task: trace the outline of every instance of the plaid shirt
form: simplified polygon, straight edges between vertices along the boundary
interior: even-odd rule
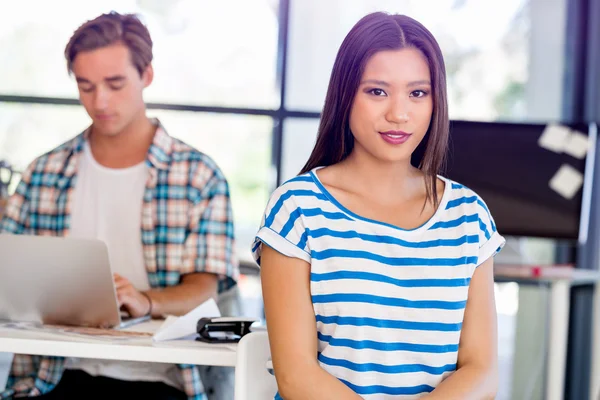
[[[219,292],[234,286],[239,272],[234,253],[234,232],[228,185],[222,173],[211,159],[189,146],[169,136],[156,120],[158,127],[147,156],[149,175],[143,200],[141,229],[145,263],[151,287],[160,288],[178,285],[183,274],[198,272],[214,273],[219,276]],[[65,236],[69,233],[70,214],[79,161],[90,129],[35,160],[24,173],[15,193],[10,200],[0,227],[1,233],[55,236]],[[50,392],[60,380],[65,365],[64,358],[21,355],[15,355],[6,391],[0,394],[0,399],[21,396],[34,396]],[[186,394],[190,400],[205,399],[198,368],[192,365],[179,365]]]

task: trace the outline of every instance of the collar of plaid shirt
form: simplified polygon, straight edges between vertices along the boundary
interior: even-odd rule
[[[177,285],[184,273],[208,272],[220,275],[219,291],[235,286],[239,273],[234,253],[233,222],[227,182],[216,164],[207,156],[168,135],[158,120],[154,120],[157,129],[147,157],[150,173],[144,196],[141,227],[145,262],[151,287],[164,287]],[[23,180],[8,205],[5,217],[0,225],[0,232],[63,236],[68,233],[71,199],[77,176],[77,165],[90,131],[89,128],[72,140],[35,160],[23,175]],[[14,394],[38,395],[51,391],[59,381],[64,369],[64,359],[57,357],[47,357],[16,355],[6,391],[0,394],[0,400]],[[188,399],[205,399],[198,368],[191,365],[179,365]],[[21,209],[26,204],[29,214],[37,218],[24,218]],[[181,207],[182,194],[188,207]],[[176,170],[177,178],[169,174]],[[190,177],[182,182],[181,176]]]
[[[165,129],[158,119],[155,118],[151,120],[157,129],[147,155],[147,161],[152,168],[158,170],[167,170],[170,165],[174,139],[168,135]],[[70,146],[74,155],[83,152],[85,143],[88,139],[91,131],[91,126],[75,138]],[[76,164],[71,163],[65,170],[65,175],[70,176],[74,175],[76,171]]]

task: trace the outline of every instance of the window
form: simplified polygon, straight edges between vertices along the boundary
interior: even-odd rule
[[[290,118],[285,121],[283,133],[283,146],[282,157],[281,180],[283,182],[292,178],[297,175],[306,163],[315,144],[319,122],[317,119],[310,119]]]
[[[532,121],[560,120],[562,100],[563,56],[566,16],[566,0],[550,0],[551,4],[526,0],[489,1],[471,0],[438,0],[434,1],[412,0],[332,0],[325,2],[317,0],[292,1],[291,4],[286,106],[290,109],[321,111],[332,67],[338,49],[345,35],[362,16],[373,11],[384,11],[409,15],[424,24],[436,37],[444,54],[448,76],[449,110],[452,119],[491,121],[497,120]]]
[[[18,171],[22,171],[37,157],[66,141],[81,132],[90,124],[90,120],[83,107],[73,106],[63,106],[32,104],[0,103],[0,159],[6,160]]]
[[[25,0],[12,4],[10,12],[0,13],[0,94],[77,98],[76,86],[67,73],[63,51],[74,30],[85,21],[112,10],[139,13],[150,31],[154,44],[154,58],[155,80],[145,93],[148,102],[261,108],[276,108],[280,105],[275,76],[277,63],[278,13],[278,2],[271,0],[235,0],[207,1],[185,0],[176,1],[148,0],[116,0],[88,1],[56,0],[51,2],[36,0]]]

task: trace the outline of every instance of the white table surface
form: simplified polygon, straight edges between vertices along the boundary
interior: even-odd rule
[[[121,339],[111,339],[87,337],[65,333],[0,328],[0,352],[26,354],[69,357],[151,362],[222,366],[229,366],[234,367],[236,363],[236,344],[210,344],[194,341],[186,341],[182,340],[161,342],[154,342],[150,336]],[[131,332],[154,332],[160,325],[162,321],[151,321],[133,326],[125,330]]]

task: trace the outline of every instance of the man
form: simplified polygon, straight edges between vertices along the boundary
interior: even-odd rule
[[[35,160],[24,173],[16,192],[10,200],[0,230],[5,233],[63,236],[100,239],[107,243],[119,304],[131,317],[185,314],[206,300],[233,287],[238,277],[238,268],[233,251],[234,245],[232,216],[227,181],[210,158],[168,135],[159,121],[148,119],[142,93],[153,81],[152,43],[148,30],[134,15],[103,14],[77,29],[66,47],[65,54],[69,71],[76,77],[81,102],[92,120],[91,126],[82,134]],[[90,360],[78,360],[16,355],[5,396],[16,395],[42,396],[48,399],[115,398],[173,399],[203,399],[199,370],[194,366]]]

